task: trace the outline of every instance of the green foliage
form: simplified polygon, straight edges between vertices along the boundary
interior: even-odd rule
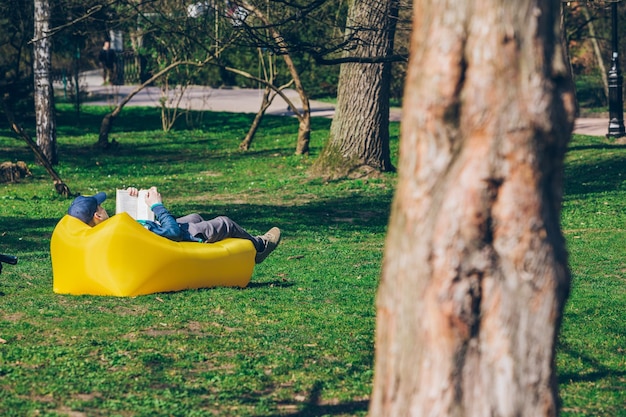
[[[24,2],[17,0],[3,0],[0,4],[0,78],[4,84],[10,81],[14,82],[19,79],[22,74],[26,75],[30,75],[32,71],[30,68],[30,51],[27,43],[32,39],[33,31],[33,2]]]
[[[105,109],[85,107],[78,121],[71,106],[59,107],[59,173],[73,191],[88,194],[130,185],[145,186],[157,184],[173,213],[227,214],[256,234],[276,224],[284,230],[284,241],[274,254],[257,267],[247,289],[218,288],[126,298],[53,295],[48,242],[56,222],[66,212],[69,201],[56,194],[44,169],[36,165],[26,146],[6,131],[0,132],[0,151],[6,159],[28,161],[35,175],[17,184],[0,184],[0,252],[19,255],[19,264],[5,266],[0,281],[0,414],[8,416],[40,415],[173,416],[365,416],[373,378],[375,297],[391,200],[396,178],[392,173],[373,180],[322,181],[306,175],[328,134],[329,120],[313,119],[312,157],[293,156],[298,121],[288,118],[266,117],[250,152],[236,151],[254,115],[204,113],[196,127],[188,130],[181,119],[170,133],[160,131],[159,109],[126,108],[116,124],[114,136],[121,146],[111,154],[92,147]],[[624,415],[624,303],[624,188],[621,165],[626,149],[598,138],[576,137],[568,155],[563,226],[570,250],[573,284],[556,357],[565,416]],[[392,124],[392,153],[397,154],[397,124]],[[112,200],[104,206],[113,212]]]
[[[33,108],[32,93],[33,89],[32,60],[32,47],[29,43],[33,36],[33,1],[25,2],[18,0],[3,0],[0,4],[0,92],[2,100],[6,97],[17,112],[32,114]],[[3,107],[0,105],[0,118],[5,119]]]
[[[587,109],[600,109],[606,112],[607,108],[607,100],[602,83],[602,79],[600,74],[594,74],[592,75],[580,75],[575,77],[576,95],[580,106]]]

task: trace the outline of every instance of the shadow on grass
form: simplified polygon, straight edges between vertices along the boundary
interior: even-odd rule
[[[162,174],[164,166],[169,166],[179,163],[183,163],[193,166],[211,165],[212,162],[228,161],[234,163],[243,160],[253,161],[255,157],[263,157],[280,155],[286,157],[293,155],[293,148],[276,148],[269,150],[261,150],[242,152],[237,149],[238,143],[233,141],[233,145],[229,151],[210,151],[215,147],[210,143],[216,139],[209,140],[187,141],[188,145],[195,145],[199,147],[197,152],[181,153],[176,147],[169,149],[161,139],[148,143],[123,143],[117,149],[110,151],[104,151],[96,147],[67,144],[59,145],[59,152],[62,165],[79,170],[93,169],[94,163],[98,165],[103,175],[107,174],[109,169],[135,171],[140,167],[142,175],[153,175]],[[13,158],[29,160],[28,152],[21,152],[20,154],[14,153]]]
[[[623,161],[623,157],[617,155],[610,159],[580,163],[574,162],[567,164],[565,171],[565,180],[564,187],[565,195],[569,196],[582,194],[599,193],[617,190],[622,184],[626,175],[626,166]]]
[[[286,288],[294,286],[294,283],[289,282],[277,281],[271,281],[267,282],[250,282],[247,286],[246,288],[252,288],[273,287],[277,287]]]
[[[179,117],[172,129],[182,131],[192,129],[200,129],[206,132],[226,132],[238,133],[243,129],[245,134],[255,117],[255,113],[239,113],[204,111],[184,111],[185,117]],[[88,126],[95,134],[99,133],[94,128],[99,127],[105,115],[109,113],[113,107],[107,106],[93,106],[85,105],[78,114],[72,107],[64,106],[57,111],[57,121],[59,132],[66,136],[80,136],[85,134]],[[151,129],[158,131],[161,127],[161,110],[156,107],[144,107],[126,106],[115,120],[111,134],[134,132],[144,132]],[[296,118],[286,118],[285,116],[265,115],[262,122],[263,128],[292,130],[298,123]],[[329,128],[331,120],[324,118],[313,118],[310,123],[313,129]],[[292,120],[293,123],[286,124],[284,120]],[[32,129],[32,125],[27,127]]]
[[[369,406],[369,400],[359,400],[336,404],[325,404],[321,401],[321,397],[323,385],[322,381],[317,381],[313,386],[307,399],[302,403],[282,403],[278,406],[283,409],[290,408],[288,409],[300,408],[300,411],[291,412],[285,411],[274,414],[265,415],[264,417],[309,417],[339,415],[352,415],[356,412],[367,411]]]
[[[17,256],[21,258],[24,254],[31,253],[49,252],[49,248],[52,231],[59,219],[45,218],[41,219],[37,219],[22,217],[0,217],[0,229],[3,235],[1,252]]]
[[[558,383],[560,384],[588,382],[596,382],[600,380],[608,378],[623,379],[626,375],[626,371],[622,369],[613,369],[605,365],[596,359],[582,352],[575,351],[566,343],[560,342],[558,350],[563,354],[579,359],[581,363],[583,363],[586,369],[594,369],[590,372],[586,371],[580,372],[567,372],[558,375]]]
[[[355,401],[347,403],[332,405],[322,405],[310,403],[307,403],[302,410],[292,413],[281,413],[268,415],[263,417],[313,417],[335,415],[352,415],[356,412],[368,410],[369,401]]]
[[[332,199],[289,206],[250,205],[228,206],[228,210],[234,212],[241,225],[249,229],[263,231],[270,225],[275,224],[283,230],[283,234],[288,237],[294,237],[301,233],[325,235],[330,237],[352,232],[371,233],[386,233],[391,203],[388,199],[356,196]]]
[[[572,146],[568,148],[568,152],[572,152],[590,150],[622,150],[626,149],[626,144],[619,144],[615,143],[615,144],[606,143],[604,144],[580,145]]]
[[[99,127],[103,119],[114,107],[108,106],[86,106],[82,107],[79,113],[64,105],[57,113],[57,123],[61,134],[68,136],[79,136],[85,134],[85,126],[93,130]],[[156,107],[144,107],[126,106],[115,120],[111,134],[126,132],[143,132],[150,129],[157,130],[161,129],[161,122],[160,109]],[[203,119],[198,124],[197,128],[204,129],[211,128],[215,129],[222,128],[234,121],[243,125],[250,124],[255,115],[216,112],[189,112],[195,115],[195,119]],[[174,129],[186,130],[184,117],[175,124]],[[231,122],[226,123],[227,119]]]

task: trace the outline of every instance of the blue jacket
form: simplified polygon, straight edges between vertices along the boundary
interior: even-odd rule
[[[156,234],[174,241],[181,241],[202,242],[203,240],[192,236],[188,231],[188,225],[184,224],[178,224],[176,220],[162,204],[155,204],[151,206],[151,210],[155,213],[155,221],[147,221],[149,220],[140,221],[147,229]]]

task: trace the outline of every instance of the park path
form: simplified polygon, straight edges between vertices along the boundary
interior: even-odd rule
[[[256,113],[261,105],[263,90],[259,89],[230,88],[218,89],[202,86],[190,86],[185,92],[178,106],[183,109],[217,111],[240,113]],[[96,105],[115,105],[133,90],[136,86],[104,86],[100,69],[81,74],[80,83],[81,87],[88,93],[89,99],[85,104]],[[580,118],[576,120],[574,133],[595,136],[605,136],[608,131],[609,118]],[[161,94],[160,87],[147,87],[136,95],[126,106],[160,106]],[[311,100],[310,104],[312,117],[327,117],[331,118],[334,114],[334,108],[332,104],[319,101]],[[276,98],[265,114],[284,116],[293,116],[293,112],[289,110],[287,103],[280,96]],[[292,89],[286,89],[285,94],[295,105],[299,105],[299,99],[296,91]],[[393,108],[390,115],[390,121],[401,121],[401,109]],[[56,89],[62,91],[62,85],[56,84]]]

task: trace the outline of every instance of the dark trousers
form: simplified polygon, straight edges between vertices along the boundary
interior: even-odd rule
[[[176,219],[177,223],[187,225],[189,233],[194,237],[198,237],[210,243],[216,242],[228,238],[240,238],[250,240],[254,245],[257,251],[261,251],[265,248],[265,243],[260,237],[251,235],[244,229],[228,217],[224,216],[220,216],[209,220],[204,220],[198,213],[193,213]]]

